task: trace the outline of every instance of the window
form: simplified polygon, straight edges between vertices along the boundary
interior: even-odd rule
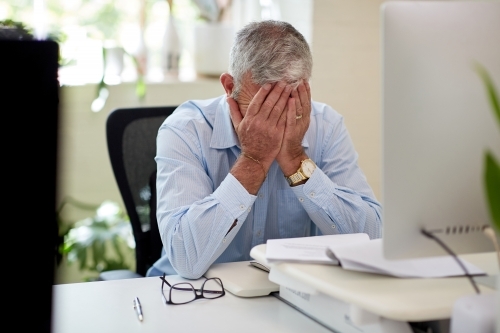
[[[161,82],[167,78],[165,64],[164,39],[170,18],[174,17],[173,23],[178,36],[179,50],[178,71],[174,71],[175,77],[181,80],[192,80],[197,77],[194,35],[196,25],[203,21],[203,4],[215,4],[226,9],[222,19],[237,29],[250,21],[271,18],[284,20],[293,24],[311,43],[312,0],[9,0],[0,4],[0,20],[9,19],[23,23],[27,26],[35,29],[41,27],[48,32],[58,36],[61,47],[62,64],[59,75],[61,85],[80,85],[90,83],[99,83],[104,75],[105,84],[116,84],[136,81],[141,72],[146,82]]]

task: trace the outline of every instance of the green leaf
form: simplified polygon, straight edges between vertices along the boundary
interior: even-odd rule
[[[92,250],[93,256],[94,266],[97,267],[99,263],[104,263],[106,262],[105,255],[105,244],[104,242],[100,240],[96,240],[92,245]]]
[[[136,95],[140,98],[138,99],[142,100],[145,98],[146,92],[146,85],[143,77],[141,76],[139,76],[138,80],[137,78],[136,89]]]
[[[104,271],[114,270],[123,269],[130,269],[124,262],[117,260],[111,259],[107,261],[106,266],[103,270]]]
[[[112,240],[112,244],[115,251],[117,255],[120,262],[124,262],[124,257],[120,248],[120,245],[118,241],[118,237],[116,236],[111,239]]]
[[[484,163],[485,167],[484,178],[485,185],[490,213],[493,223],[497,229],[497,231],[500,231],[500,167],[498,163],[495,159],[493,155],[488,151],[485,155],[485,159]]]
[[[79,263],[79,268],[80,270],[84,270],[87,266],[87,249],[85,248],[81,248],[83,249],[77,249],[77,256]]]
[[[497,119],[499,125],[500,127],[500,107],[499,98],[494,83],[486,69],[480,64],[476,63],[475,68],[477,72],[481,78],[487,90],[488,97],[490,104]]]

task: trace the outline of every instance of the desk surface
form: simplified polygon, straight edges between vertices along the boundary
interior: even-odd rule
[[[462,296],[474,294],[474,290],[467,277],[459,277],[432,279],[406,279],[368,273],[345,270],[338,266],[312,264],[280,263],[281,264],[268,265],[293,281],[304,284],[318,291],[376,314],[390,319],[402,321],[425,321],[445,319],[450,318],[454,302]],[[462,255],[460,257],[478,266],[489,274],[498,274],[498,266],[495,252],[478,254]],[[250,254],[255,260],[265,263],[266,243],[253,248]],[[479,286],[482,293],[494,293],[493,289],[483,286]]]
[[[199,300],[183,305],[168,305],[163,302],[160,291],[162,283],[158,277],[53,285],[53,310],[52,333],[95,332],[207,332],[253,332],[331,332],[273,296],[249,298],[241,298],[228,293],[222,298],[211,300]],[[136,295],[140,299],[144,315],[144,322],[139,321],[133,308],[133,300]],[[179,276],[168,276],[169,282],[182,281]],[[189,281],[196,287],[196,283]]]

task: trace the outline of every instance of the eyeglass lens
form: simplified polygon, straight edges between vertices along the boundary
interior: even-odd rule
[[[219,279],[217,278],[212,278],[205,281],[203,287],[203,296],[206,298],[215,298],[219,297],[223,295],[223,289]]]
[[[181,283],[173,285],[170,291],[170,301],[173,303],[177,304],[181,304],[193,301],[195,298],[196,300],[196,294],[194,289],[191,284],[187,283]]]

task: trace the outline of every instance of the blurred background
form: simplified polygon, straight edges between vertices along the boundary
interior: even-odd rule
[[[60,242],[60,255],[56,266],[55,283],[69,283],[91,281],[103,270],[121,268],[134,269],[134,242],[108,157],[104,126],[108,115],[114,108],[142,106],[177,105],[189,99],[212,98],[224,93],[218,78],[227,68],[228,53],[235,31],[250,21],[269,19],[283,20],[291,23],[302,33],[312,48],[314,65],[311,84],[313,99],[330,105],[343,115],[359,155],[359,161],[376,195],[380,199],[381,142],[380,11],[381,0],[171,0],[8,0],[0,2],[0,22],[5,26],[16,24],[34,36],[56,40],[60,47],[59,73],[60,93],[60,164],[58,199],[58,211]]]

